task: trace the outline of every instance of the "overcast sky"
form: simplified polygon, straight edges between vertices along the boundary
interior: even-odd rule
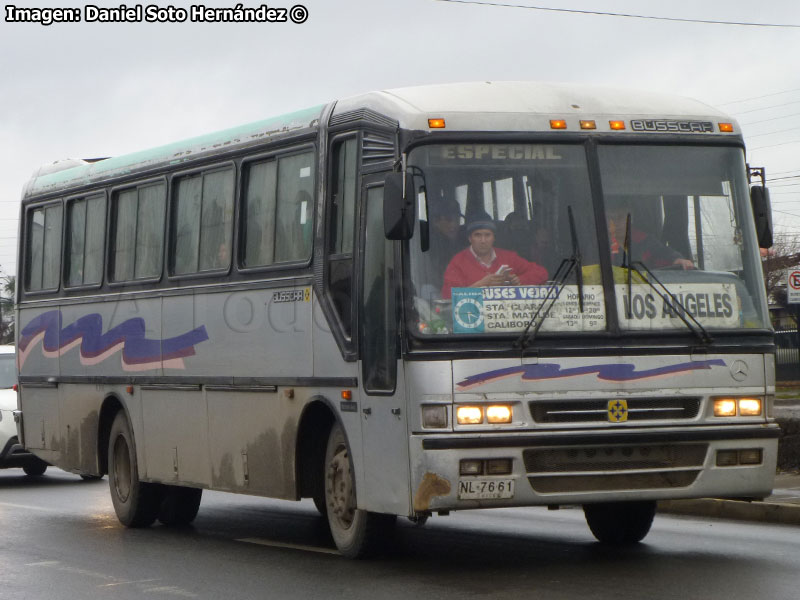
[[[206,24],[90,23],[41,25],[9,23],[0,15],[0,268],[4,274],[15,274],[18,204],[23,184],[38,166],[68,157],[83,158],[120,155],[371,90],[430,83],[479,80],[535,80],[592,83],[681,94],[702,100],[734,115],[744,127],[750,165],[766,167],[771,184],[775,223],[779,232],[800,235],[800,89],[800,0],[683,0],[505,0],[510,4],[700,20],[796,25],[792,28],[735,26],[545,11],[428,0],[302,0],[309,13],[305,24]],[[84,1],[55,3],[18,1],[16,6],[85,8]],[[290,8],[296,0],[277,1],[269,6]],[[205,2],[206,6],[235,7],[231,2]],[[94,1],[99,6],[119,6],[120,2]],[[176,0],[152,4],[189,6]],[[244,0],[244,6],[258,6],[259,2]]]

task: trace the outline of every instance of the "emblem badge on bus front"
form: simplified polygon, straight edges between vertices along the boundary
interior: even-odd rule
[[[628,418],[628,410],[627,401],[622,399],[615,399],[608,402],[607,407],[608,421],[614,423],[626,422]]]

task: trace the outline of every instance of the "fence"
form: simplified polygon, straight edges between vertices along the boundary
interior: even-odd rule
[[[796,328],[777,329],[775,333],[776,353],[776,377],[778,381],[800,381],[800,340],[798,337],[798,332]]]

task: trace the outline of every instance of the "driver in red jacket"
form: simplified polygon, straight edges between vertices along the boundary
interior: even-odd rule
[[[548,277],[548,271],[535,262],[529,262],[512,251],[494,247],[496,225],[488,214],[481,213],[474,216],[467,225],[467,232],[470,246],[459,252],[452,258],[445,271],[442,298],[450,298],[452,287],[475,287],[533,285],[545,283]]]

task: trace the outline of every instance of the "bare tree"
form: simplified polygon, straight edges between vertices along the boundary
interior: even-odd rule
[[[4,275],[0,274],[0,344],[13,344],[15,336],[14,325],[14,314],[13,310],[15,293],[16,277],[12,275]]]
[[[787,306],[786,276],[787,270],[800,266],[800,235],[777,233],[775,237],[775,243],[764,258],[762,263],[764,274],[767,296],[770,302],[782,306]]]

